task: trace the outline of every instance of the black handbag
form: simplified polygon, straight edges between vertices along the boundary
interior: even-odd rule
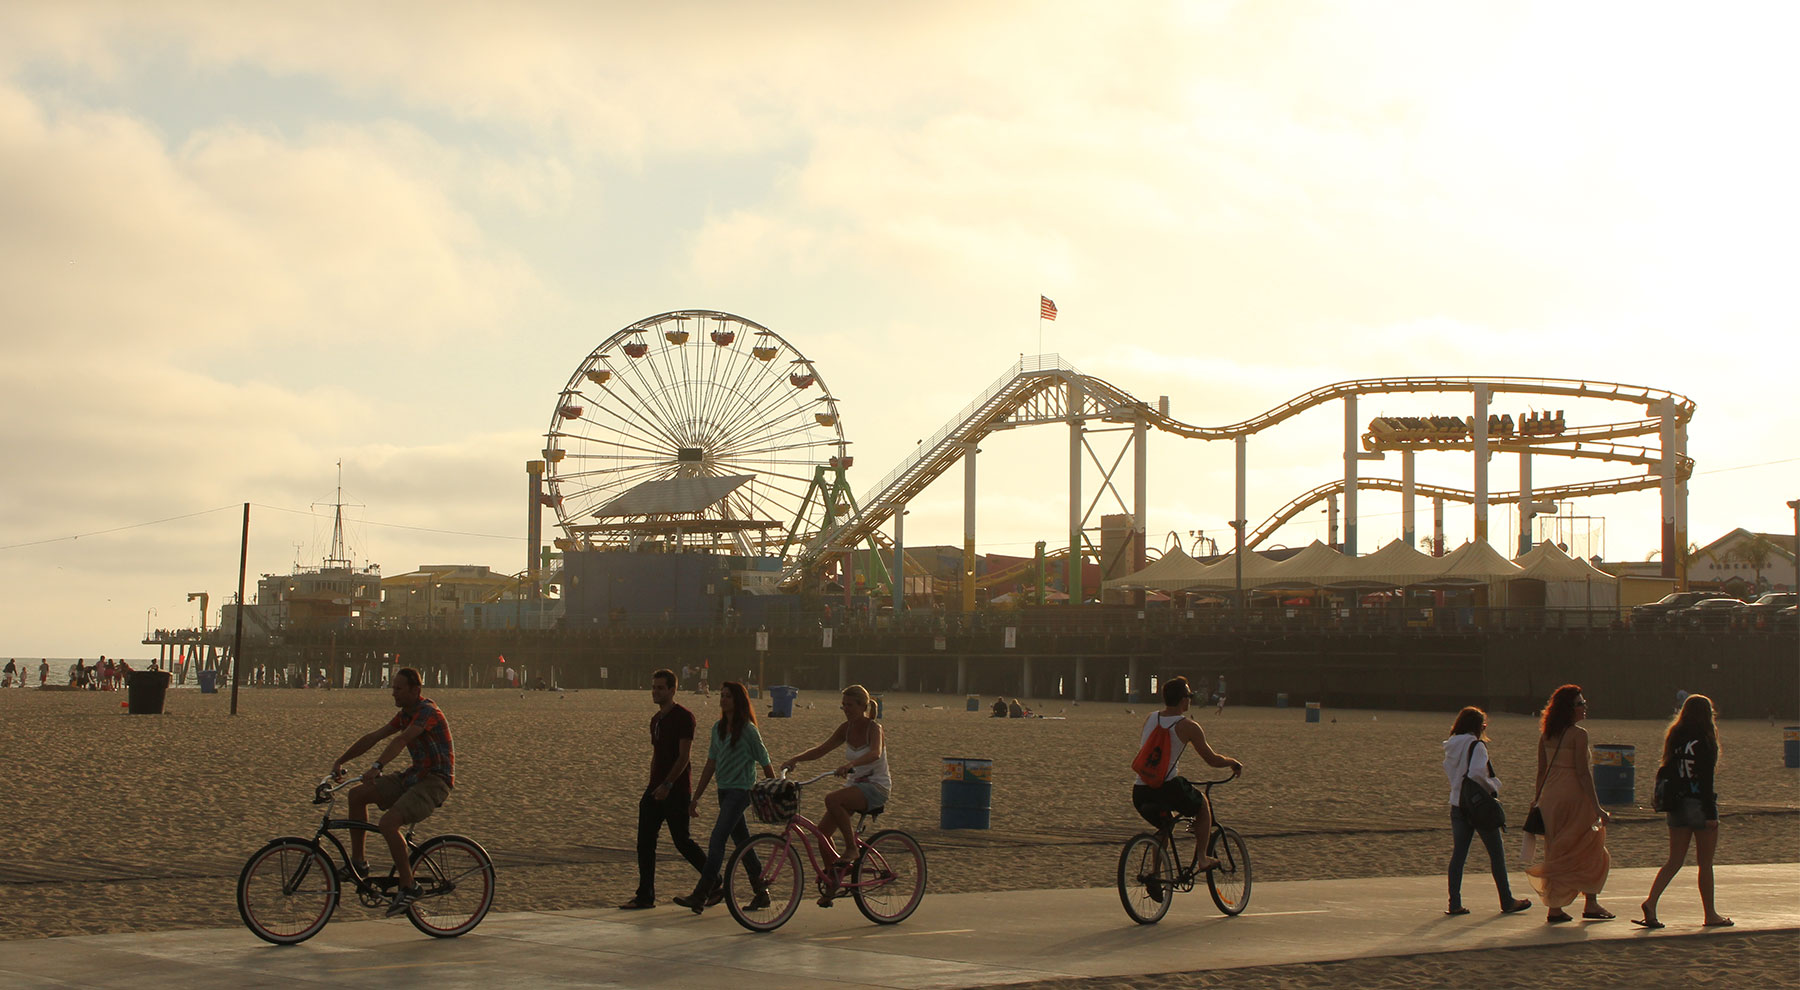
[[[1670,812],[1673,802],[1673,793],[1677,788],[1674,777],[1674,765],[1664,765],[1657,771],[1653,793],[1652,808],[1655,812]]]
[[[1493,795],[1470,776],[1473,749],[1478,740],[1472,740],[1468,750],[1468,760],[1465,765],[1465,773],[1461,779],[1460,804],[1465,820],[1478,830],[1501,829],[1505,827],[1504,809]]]
[[[1540,781],[1539,785],[1523,828],[1528,833],[1541,836],[1545,834],[1545,828],[1541,812],[1538,806],[1544,781]],[[1559,754],[1563,739],[1559,735],[1559,741],[1551,759],[1545,766],[1545,780],[1547,781],[1549,769],[1554,762],[1555,756]]]

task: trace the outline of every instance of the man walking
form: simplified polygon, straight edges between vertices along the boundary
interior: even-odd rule
[[[689,710],[674,702],[678,684],[674,671],[662,668],[653,673],[651,695],[659,710],[649,719],[652,755],[647,785],[638,805],[637,851],[639,882],[633,898],[617,906],[624,910],[646,909],[655,906],[654,870],[658,834],[665,822],[676,850],[699,872],[705,867],[705,855],[689,834],[690,785],[690,751],[697,723]]]

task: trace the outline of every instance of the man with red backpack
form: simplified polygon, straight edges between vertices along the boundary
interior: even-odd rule
[[[1194,695],[1187,678],[1178,676],[1162,683],[1163,710],[1152,713],[1143,726],[1140,750],[1132,765],[1137,777],[1131,796],[1135,810],[1168,840],[1176,815],[1192,815],[1196,819],[1189,827],[1195,838],[1194,864],[1197,870],[1204,871],[1218,865],[1217,860],[1205,855],[1204,844],[1213,826],[1207,798],[1185,778],[1176,774],[1178,759],[1189,744],[1199,757],[1213,767],[1230,768],[1233,779],[1242,773],[1243,765],[1237,760],[1211,750],[1201,725],[1187,715]]]

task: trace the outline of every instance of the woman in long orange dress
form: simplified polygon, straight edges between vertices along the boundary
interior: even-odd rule
[[[1610,871],[1610,857],[1606,847],[1606,827],[1611,818],[1599,802],[1590,771],[1591,760],[1587,732],[1579,723],[1587,718],[1588,704],[1579,685],[1565,684],[1554,691],[1543,713],[1538,758],[1538,797],[1534,805],[1543,817],[1545,852],[1543,861],[1526,869],[1528,879],[1548,908],[1547,922],[1556,923],[1573,920],[1563,909],[1579,894],[1585,896],[1583,919],[1608,920],[1616,917],[1597,901]]]

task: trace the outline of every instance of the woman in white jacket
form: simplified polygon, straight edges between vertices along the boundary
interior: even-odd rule
[[[1532,907],[1531,901],[1512,896],[1498,828],[1477,829],[1465,818],[1461,805],[1462,779],[1467,775],[1489,792],[1497,795],[1501,781],[1493,773],[1487,749],[1487,715],[1477,707],[1466,707],[1460,711],[1453,724],[1450,737],[1442,743],[1445,755],[1443,766],[1450,785],[1449,800],[1453,842],[1453,850],[1448,869],[1448,915],[1466,915],[1470,911],[1462,905],[1461,890],[1464,867],[1473,835],[1478,832],[1487,850],[1502,913],[1516,913]]]

